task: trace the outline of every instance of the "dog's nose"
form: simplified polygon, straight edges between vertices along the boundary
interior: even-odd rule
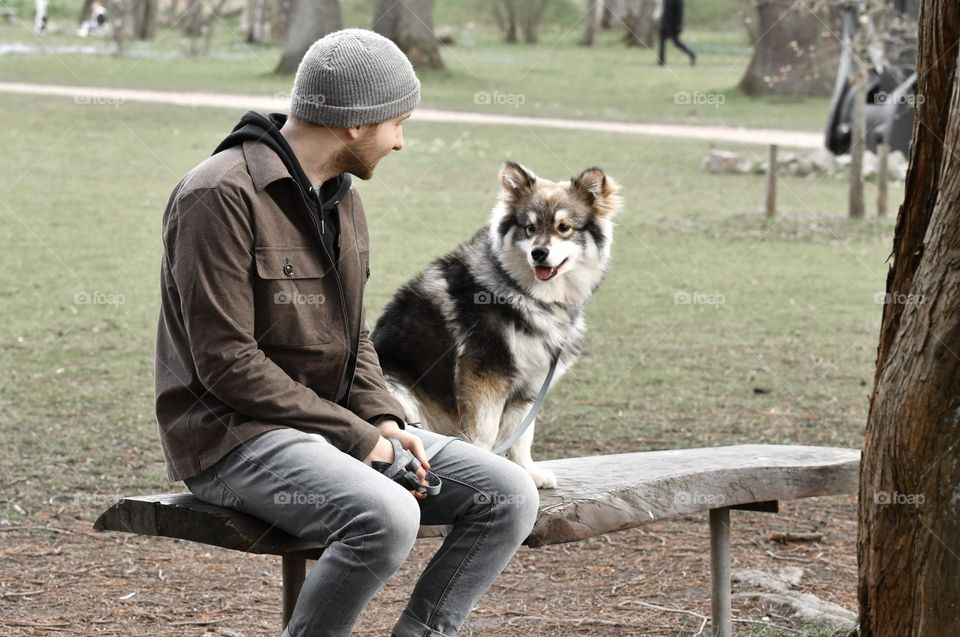
[[[539,246],[532,249],[531,254],[532,257],[535,261],[540,262],[544,261],[549,255],[549,249],[545,247]]]

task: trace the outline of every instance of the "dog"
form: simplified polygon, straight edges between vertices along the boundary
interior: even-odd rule
[[[621,207],[617,184],[599,168],[590,168],[562,183],[543,179],[520,164],[507,161],[500,172],[501,191],[488,226],[444,256],[430,263],[427,269],[398,290],[377,321],[371,336],[391,394],[401,402],[408,422],[419,422],[424,429],[461,437],[487,450],[510,437],[531,409],[555,356],[559,356],[554,379],[563,375],[579,357],[585,332],[584,308],[606,276],[610,265],[615,215]],[[554,473],[535,464],[531,457],[534,423],[505,454],[528,471],[539,488],[555,488],[557,481]]]

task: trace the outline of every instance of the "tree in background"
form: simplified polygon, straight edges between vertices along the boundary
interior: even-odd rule
[[[326,35],[342,28],[342,18],[339,0],[290,0],[286,22],[281,59],[274,73],[281,74],[295,73],[305,53],[314,42]]]
[[[627,46],[639,46],[652,49],[656,42],[658,19],[655,14],[659,0],[624,0],[624,11],[623,24],[625,28],[624,41]]]
[[[376,0],[372,29],[393,41],[407,55],[415,69],[443,69],[444,65],[439,50],[439,43],[434,32],[433,19],[433,0]]]
[[[628,46],[640,46],[651,49],[655,45],[658,22],[656,15],[658,0],[588,0],[584,35],[581,43],[586,46],[593,46],[597,27],[604,29],[624,28],[624,43]]]
[[[748,95],[780,95],[829,96],[833,88],[839,54],[838,29],[839,19],[835,2],[826,0],[754,0],[752,9],[746,22],[753,50],[751,62],[738,88]]]
[[[285,30],[286,18],[291,0],[245,0],[242,14],[241,27],[246,43],[268,43],[281,40]]]
[[[584,18],[585,22],[585,29],[581,44],[585,46],[593,46],[598,25],[603,8],[601,0],[587,0],[587,6]]]
[[[917,101],[905,198],[896,223],[892,266],[888,273],[873,394],[871,398],[860,475],[858,540],[860,637],[920,637],[960,635],[960,469],[960,215],[960,83],[957,78],[960,31],[960,8],[956,0],[923,0],[919,20]]]
[[[492,6],[494,17],[506,43],[518,43],[518,29],[522,32],[524,42],[530,44],[538,43],[539,37],[539,29],[549,0],[492,0]]]

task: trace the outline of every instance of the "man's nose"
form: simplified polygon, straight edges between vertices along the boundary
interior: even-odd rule
[[[404,144],[402,128],[398,133],[396,142],[392,150],[398,151],[402,149]]]
[[[544,261],[548,257],[549,253],[549,249],[543,246],[539,246],[531,249],[531,255],[535,261],[540,262]]]

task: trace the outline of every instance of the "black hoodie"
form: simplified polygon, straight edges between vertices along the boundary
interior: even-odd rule
[[[311,211],[318,219],[322,232],[322,238],[326,252],[333,260],[333,267],[339,260],[339,223],[338,204],[350,189],[352,179],[348,173],[343,173],[326,181],[317,188],[313,187],[291,148],[280,131],[288,116],[279,112],[266,114],[251,110],[246,112],[232,131],[214,150],[213,154],[250,140],[261,141],[270,147],[281,159],[300,188]]]

